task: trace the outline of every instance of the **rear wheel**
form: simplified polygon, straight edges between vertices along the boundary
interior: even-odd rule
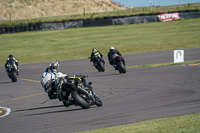
[[[121,60],[118,64],[119,66],[119,72],[122,73],[126,73],[126,69]]]
[[[103,72],[105,71],[105,69],[101,61],[98,62],[99,69]]]
[[[87,97],[83,94],[79,94],[77,91],[73,91],[72,93],[72,97],[75,102],[84,109],[86,109],[90,108],[89,98],[88,100]]]

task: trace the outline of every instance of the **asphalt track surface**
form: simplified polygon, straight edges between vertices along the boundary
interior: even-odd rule
[[[70,74],[84,74],[88,75],[87,81],[93,81],[93,89],[103,102],[103,106],[101,107],[94,106],[89,109],[83,109],[78,106],[70,106],[69,108],[65,108],[59,100],[49,100],[47,94],[43,93],[40,82],[41,76],[43,72],[50,62],[23,64],[20,65],[20,74],[16,83],[11,83],[10,79],[7,77],[4,66],[0,66],[0,106],[10,108],[11,110],[10,114],[4,117],[0,118],[0,132],[5,133],[25,133],[29,132],[34,133],[42,133],[51,132],[68,133],[102,128],[138,122],[153,119],[196,113],[200,113],[200,66],[170,66],[150,68],[127,69],[127,74],[120,74],[114,70],[109,70],[102,73],[95,71],[86,71],[89,70],[94,70],[94,68],[87,58],[83,59],[67,60],[60,61],[60,66],[59,71]],[[128,66],[163,63],[168,62],[173,62],[173,50],[165,51],[124,55],[127,67]],[[185,61],[200,59],[200,48],[192,48],[190,49],[185,49]],[[106,64],[106,68],[111,68],[108,63],[107,57],[104,57]]]

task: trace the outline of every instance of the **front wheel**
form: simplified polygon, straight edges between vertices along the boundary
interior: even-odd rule
[[[98,96],[95,96],[95,101],[96,99],[95,104],[100,107],[100,106],[104,105],[103,104],[101,100]]]
[[[84,109],[86,109],[90,108],[90,107],[89,98],[88,100],[84,94],[80,94],[76,91],[73,91],[72,93],[72,97],[75,102]]]
[[[12,77],[11,75],[12,79],[12,82],[17,82],[17,76],[15,71],[12,71]]]

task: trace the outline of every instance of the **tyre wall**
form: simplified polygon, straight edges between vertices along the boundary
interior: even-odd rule
[[[81,27],[89,27],[102,26],[117,25],[134,24],[143,23],[156,22],[160,22],[160,19],[158,19],[157,15],[163,13],[158,13],[154,14],[145,14],[129,16],[121,16],[113,17],[95,18],[83,20],[73,20],[66,22],[56,22],[40,23],[25,25],[21,26],[9,27],[4,27],[0,28],[0,34],[6,34],[23,32],[30,31],[44,30],[63,29],[73,28],[76,27],[76,28]],[[195,18],[199,18],[200,16],[200,10],[193,10],[191,11],[184,11],[178,12],[180,17],[180,19]]]

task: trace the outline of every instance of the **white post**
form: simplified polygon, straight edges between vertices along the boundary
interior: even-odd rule
[[[184,50],[174,50],[174,63],[184,62]]]
[[[149,1],[150,5],[150,10],[152,13],[152,1]]]

